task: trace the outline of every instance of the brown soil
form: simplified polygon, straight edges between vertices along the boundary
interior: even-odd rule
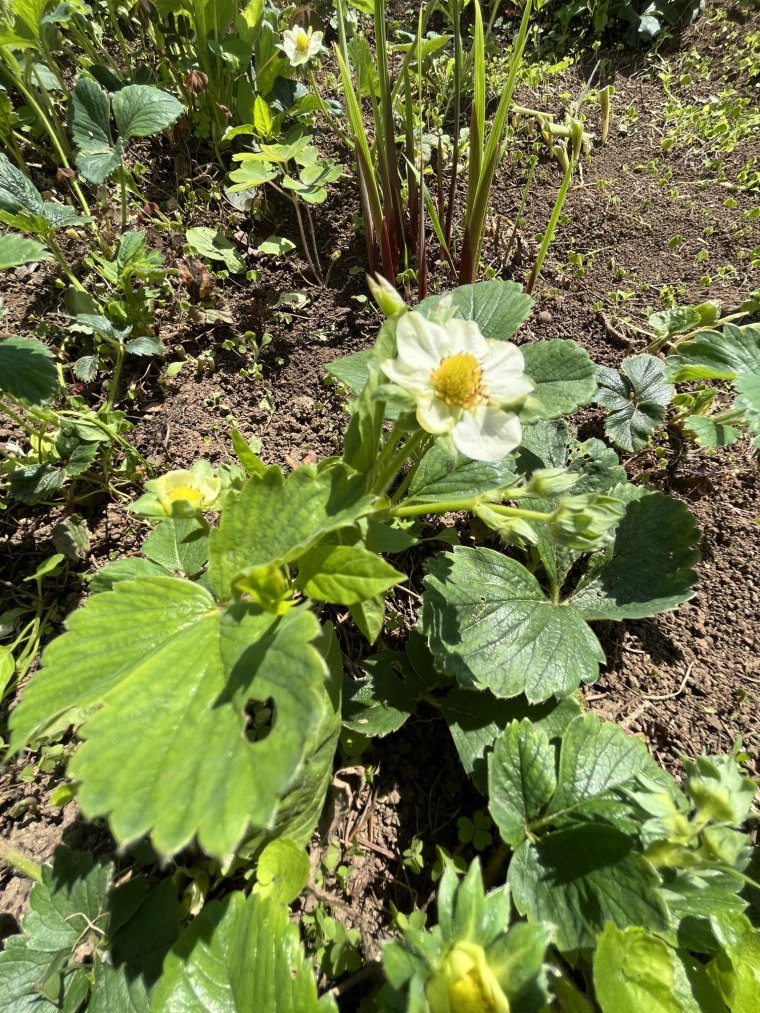
[[[187,466],[201,456],[213,462],[232,460],[229,434],[233,428],[261,441],[264,460],[295,466],[308,455],[323,457],[338,450],[345,419],[342,394],[325,379],[324,363],[372,342],[379,320],[363,296],[364,245],[352,226],[357,209],[353,178],[315,216],[325,265],[337,250],[328,286],[320,290],[304,280],[308,268],[295,251],[286,261],[248,258],[261,272],[258,283],[219,282],[214,309],[226,314],[227,323],[205,321],[202,307],[180,314],[172,304],[159,311],[159,331],[169,347],[168,361],[189,360],[174,380],[161,379],[157,366],[131,377],[132,442],[157,470]],[[758,283],[738,251],[758,245],[758,231],[737,236],[757,194],[726,188],[704,169],[705,151],[694,145],[663,151],[659,143],[668,128],[664,91],[650,64],[617,69],[614,126],[606,147],[596,145],[566,203],[566,216],[537,287],[535,309],[523,332],[526,340],[571,336],[582,343],[597,362],[612,366],[646,345],[647,312],[660,308],[663,285],[677,292],[681,305],[718,297],[727,309],[737,308]],[[746,442],[719,452],[684,453],[667,444],[666,468],[652,454],[636,460],[636,475],[686,501],[703,531],[698,594],[678,611],[640,622],[596,625],[609,661],[598,683],[587,691],[588,703],[600,713],[643,735],[664,766],[678,772],[680,754],[726,751],[742,736],[758,774],[759,628],[756,606],[760,574],[757,516],[758,473]],[[388,930],[390,900],[405,911],[428,904],[432,893],[429,871],[436,843],[457,850],[456,820],[482,805],[476,793],[463,782],[458,759],[438,716],[422,712],[366,755],[379,771],[369,784],[353,772],[340,776],[351,785],[350,803],[333,803],[331,834],[343,841],[357,825],[349,890],[326,883],[337,916],[360,929],[368,957],[377,957],[377,938]],[[60,810],[47,804],[58,777],[38,774],[31,785],[19,779],[23,762],[8,765],[0,776],[0,834],[41,861],[78,826],[74,804]],[[123,486],[124,502],[95,496],[79,507],[91,530],[91,548],[49,592],[58,596],[49,634],[82,595],[82,578],[112,557],[137,552],[145,529],[125,509],[136,488]],[[487,258],[499,275],[523,280],[561,178],[557,164],[543,160],[510,263],[502,264],[503,237],[518,207],[523,183],[504,168],[496,189]],[[11,608],[12,588],[54,549],[50,531],[67,506],[42,511],[10,503],[0,518],[0,584]],[[59,308],[60,293],[44,265],[33,271],[21,268],[5,284],[5,325],[10,333],[34,333],[42,319]],[[713,77],[679,87],[681,100],[697,103],[726,77],[723,36],[727,26],[704,17],[677,43],[681,54],[694,48],[709,61]],[[584,77],[575,66],[521,101],[555,111],[578,93]],[[242,247],[273,232],[296,237],[295,225],[286,218],[255,223],[219,208],[245,236]],[[0,869],[0,913],[18,919],[28,887],[5,866]],[[220,347],[248,331],[272,336],[259,358],[260,380],[240,375],[255,365],[255,354]],[[415,834],[425,842],[425,873],[417,878],[400,860]],[[749,156],[749,139],[724,160],[723,171],[732,180]],[[310,302],[296,311],[276,305],[282,292],[304,292]],[[156,232],[170,264],[181,258],[181,242]],[[581,418],[587,435],[601,433],[601,415],[592,409]],[[210,223],[195,210],[185,225]],[[193,365],[212,352],[214,369]],[[708,249],[710,270],[694,255]],[[734,266],[721,280],[712,267]],[[584,256],[582,268],[569,260],[570,252]],[[750,81],[737,80],[735,87],[750,92]],[[14,434],[0,423],[0,441]],[[706,273],[717,278],[708,288],[701,280]],[[757,29],[759,14],[741,30]],[[630,299],[610,294],[630,290]]]

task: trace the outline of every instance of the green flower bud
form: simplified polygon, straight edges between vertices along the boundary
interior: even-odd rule
[[[554,537],[562,544],[580,551],[586,551],[604,546],[608,542],[611,529],[619,522],[625,511],[625,506],[621,501],[609,496],[593,493],[569,497],[561,502],[552,515],[550,525]]]
[[[425,992],[431,1013],[509,1013],[509,1003],[495,975],[488,964],[486,954],[482,947],[472,942],[460,941],[450,951],[441,970],[427,982]]]
[[[406,304],[396,288],[385,278],[378,273],[373,276],[367,275],[367,282],[374,300],[385,316],[389,318],[397,314],[407,312]]]
[[[267,611],[281,616],[294,604],[292,588],[288,576],[287,569],[275,563],[271,563],[261,566],[255,567],[240,575],[234,582],[234,587],[239,593],[248,595],[254,602]]]
[[[544,498],[562,495],[576,484],[580,476],[563,468],[550,468],[535,471],[531,477],[526,490],[528,495]]]

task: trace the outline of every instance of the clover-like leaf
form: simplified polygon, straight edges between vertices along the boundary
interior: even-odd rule
[[[457,317],[467,320],[475,320],[486,339],[505,340],[511,338],[531,312],[532,300],[518,283],[496,280],[461,286],[443,296],[431,296],[422,301],[416,308],[422,314],[429,317],[434,315],[440,307],[442,300],[448,300]]]
[[[146,137],[164,130],[173,124],[183,113],[184,107],[175,97],[153,86],[133,83],[122,88],[113,95],[112,100],[113,111],[119,136],[123,138]]]
[[[624,450],[631,452],[637,451],[646,446],[648,439],[665,417],[667,409],[674,395],[674,388],[665,377],[665,363],[654,356],[643,354],[629,357],[623,360],[619,371],[605,367],[597,367],[597,377],[599,388],[596,397],[596,402],[611,411],[605,422],[605,432],[610,439]]]
[[[196,834],[202,847],[221,859],[229,859],[248,832],[275,824],[286,795],[309,780],[307,744],[324,719],[324,687],[328,674],[325,660],[314,644],[320,628],[311,613],[295,607],[280,618],[241,604],[223,613],[206,590],[192,583],[168,577],[149,577],[117,583],[112,591],[96,595],[69,619],[68,632],[48,646],[41,671],[31,680],[12,719],[16,749],[58,717],[88,715],[79,732],[84,741],[70,763],[70,775],[81,782],[78,801],[88,817],[107,816],[117,840],[128,843],[150,832],[154,847],[165,855],[181,850]],[[247,732],[251,704],[272,700],[276,720],[265,739],[253,739]]]
[[[223,601],[230,596],[234,579],[244,570],[273,562],[284,563],[295,560],[327,533],[349,525],[370,511],[375,500],[365,494],[365,481],[359,476],[352,476],[345,467],[339,465],[318,473],[312,466],[303,466],[285,477],[278,467],[269,468],[260,475],[252,476],[241,491],[228,497],[219,527],[211,535],[210,579],[215,594]]]
[[[236,891],[220,901],[211,901],[188,927],[166,959],[163,974],[152,995],[151,1013],[174,1013],[179,1010],[213,1010],[217,1013],[235,1013],[242,1010],[276,1010],[281,1013],[337,1013],[336,1001],[328,994],[319,999],[313,970],[306,958],[299,938],[298,927],[289,921],[287,905],[256,894],[248,896]]]
[[[50,400],[54,395],[58,386],[58,380],[52,353],[46,346],[36,339],[20,337],[8,337],[0,340],[0,393],[38,405]]]
[[[435,556],[428,565],[421,624],[440,667],[464,686],[490,689],[496,697],[511,697],[524,694],[530,702],[542,701],[553,695],[566,696],[584,682],[591,683],[598,677],[598,666],[604,659],[602,648],[580,613],[570,604],[550,601],[534,576],[518,562],[490,549],[459,547],[449,554]]]

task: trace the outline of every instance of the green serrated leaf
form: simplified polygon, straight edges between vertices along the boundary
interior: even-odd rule
[[[110,107],[108,95],[103,88],[92,79],[80,76],[77,80],[70,97],[68,108],[69,128],[75,145],[80,148],[98,144],[102,150],[112,150],[113,144],[110,127]]]
[[[573,607],[587,620],[644,618],[675,607],[693,596],[696,574],[693,568],[700,556],[697,544],[700,534],[693,516],[683,504],[663,494],[639,490],[627,505],[625,515],[617,526],[611,558],[590,583],[584,585],[569,599]]]
[[[23,236],[14,234],[2,234],[0,238],[0,271],[15,267],[39,262],[51,259],[51,255],[41,243]]]
[[[39,191],[23,172],[10,162],[4,154],[0,153],[0,209],[13,215],[20,211],[32,214],[39,214],[42,208],[43,202]]]
[[[655,356],[643,354],[624,359],[619,372],[605,367],[597,367],[597,377],[599,388],[596,397],[597,403],[609,409],[610,413],[605,422],[605,432],[611,440],[623,449],[632,452],[642,449],[647,443],[650,436],[664,419],[669,405],[674,395],[674,388],[665,378],[665,364]]]
[[[592,400],[596,391],[595,367],[587,352],[576,342],[570,339],[552,339],[520,346],[525,362],[525,372],[537,384],[531,397],[540,404],[542,419],[556,419],[569,414]]]
[[[228,497],[219,527],[211,534],[210,579],[214,591],[222,601],[231,595],[233,581],[243,570],[275,562],[285,563],[295,560],[327,532],[349,525],[371,510],[374,500],[364,494],[364,480],[359,476],[351,476],[343,466],[336,466],[319,473],[311,466],[304,466],[286,476],[275,466],[258,475],[253,475],[239,493],[233,493]]]
[[[516,908],[531,920],[545,920],[555,924],[555,943],[562,952],[594,947],[596,935],[608,921],[622,928],[634,924],[655,931],[665,931],[669,922],[665,904],[657,889],[659,877],[646,860],[635,851],[632,838],[610,826],[599,823],[587,823],[546,835],[534,845],[525,840],[515,852],[509,868],[508,880]]]
[[[554,794],[556,786],[555,753],[545,732],[535,726],[526,718],[521,722],[513,721],[496,741],[493,752],[489,759],[489,810],[505,842],[515,849],[527,836],[529,823],[540,816]]]
[[[554,603],[547,598],[534,576],[519,563],[490,549],[458,547],[451,553],[437,555],[429,562],[423,604],[422,625],[440,668],[466,686],[490,689],[496,697],[512,697],[523,693],[531,703],[570,693],[582,682],[592,682],[598,677],[598,665],[605,659],[601,647],[580,613],[570,604]]]
[[[416,471],[405,501],[422,502],[434,502],[479,495],[514,484],[516,478],[515,461],[510,457],[495,463],[471,460],[465,457],[443,441],[437,441],[425,455]]]
[[[374,597],[406,579],[406,575],[396,569],[376,554],[360,547],[340,545],[320,544],[311,549],[298,559],[299,570],[296,585],[303,593],[314,600],[344,605],[353,605]]]
[[[337,1007],[331,995],[318,998],[313,970],[305,957],[296,926],[289,921],[287,906],[254,894],[247,898],[239,892],[208,904],[182,935],[177,945],[165,960],[164,973],[152,994],[151,1013],[175,1013],[179,1010],[231,1013],[243,1010],[276,1010],[282,1013],[337,1013]]]
[[[159,89],[149,85],[134,84],[125,86],[115,93],[112,98],[112,105],[119,136],[123,138],[146,137],[164,130],[171,126],[183,113],[185,107],[175,97]]]
[[[0,340],[0,392],[35,405],[48,401],[55,395],[58,385],[58,379],[51,351],[41,342],[35,339],[20,337],[8,337]]]
[[[221,230],[208,227],[195,227],[186,230],[186,238],[192,252],[200,256],[205,257],[211,260],[223,262],[231,273],[243,273],[247,268],[245,264],[230,241]]]
[[[82,782],[78,797],[82,810],[91,817],[107,816],[116,839],[124,844],[149,833],[156,850],[165,855],[181,850],[195,835],[209,854],[228,860],[250,829],[271,826],[278,817],[284,795],[306,779],[306,742],[323,718],[326,663],[313,643],[320,629],[313,615],[296,607],[281,617],[258,613],[253,606],[237,606],[222,613],[208,592],[197,585],[165,576],[117,583],[112,591],[96,595],[69,619],[68,632],[48,646],[41,671],[34,676],[12,718],[14,743],[16,749],[62,715],[98,707],[79,730],[84,742],[70,762],[70,775]],[[273,699],[278,719],[265,739],[251,742],[246,734],[248,701]],[[85,645],[98,643],[97,653]]]
[[[452,292],[441,296],[431,296],[421,302],[415,309],[429,318],[437,311],[444,299],[450,299],[452,307],[459,318],[476,321],[485,338],[495,340],[507,340],[512,337],[530,313],[533,301],[524,291],[521,285],[510,281],[493,280],[459,287]]]

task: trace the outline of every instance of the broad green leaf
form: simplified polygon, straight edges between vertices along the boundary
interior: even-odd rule
[[[643,490],[627,504],[625,515],[617,526],[611,558],[592,580],[569,598],[572,606],[587,620],[644,618],[675,607],[693,596],[696,574],[693,568],[700,556],[697,546],[700,534],[693,516],[683,504],[659,492],[650,493]]]
[[[41,670],[33,677],[12,717],[14,747],[19,748],[54,720],[90,712],[79,732],[84,741],[69,764],[70,775],[81,782],[78,801],[88,817],[107,816],[116,839],[123,844],[149,833],[156,849],[163,854],[176,853],[197,835],[200,845],[213,856],[228,860],[249,831],[275,823],[285,795],[307,779],[305,744],[322,720],[326,663],[313,643],[320,629],[313,615],[296,607],[280,618],[242,604],[222,613],[209,593],[195,584],[165,576],[117,583],[112,591],[96,595],[68,619],[68,631],[46,649]],[[250,702],[273,700],[277,719],[265,739],[251,741],[247,733]]]
[[[667,363],[671,379],[677,382],[706,379],[732,379],[741,374],[757,374],[760,370],[760,326],[754,325],[737,326],[726,323],[722,332],[709,330],[699,333],[695,338],[678,345],[676,352],[668,357]]]
[[[665,363],[654,356],[643,354],[624,359],[619,372],[605,367],[597,367],[597,379],[599,387],[596,397],[596,402],[611,411],[605,422],[605,434],[622,449],[632,452],[642,449],[659,424],[664,420],[668,406],[674,396],[674,388],[665,378]]]
[[[686,970],[677,952],[662,941],[639,927],[618,928],[609,921],[598,938],[593,965],[594,983],[596,996],[603,1013],[720,1013],[721,1004],[714,1001],[707,1007],[698,1001]]]
[[[166,959],[163,974],[152,995],[151,1013],[237,1013],[244,1010],[276,1010],[280,1013],[337,1013],[336,1001],[329,995],[318,998],[314,973],[306,958],[299,938],[298,927],[290,922],[286,905],[255,894],[248,897],[237,891],[221,901],[211,901],[188,927]]]
[[[661,311],[655,312],[649,316],[648,321],[659,338],[667,338],[673,335],[687,332],[699,326],[701,322],[701,316],[696,307],[675,307]]]
[[[143,977],[132,974],[122,966],[115,967],[96,958],[94,968],[94,979],[91,997],[87,1006],[87,1013],[146,1013],[150,1013],[150,1003],[149,992]]]
[[[515,463],[511,457],[495,463],[476,461],[465,457],[442,441],[438,441],[424,456],[413,478],[406,499],[415,502],[433,502],[480,495],[489,491],[510,486],[516,479]]]
[[[25,174],[10,162],[4,154],[0,153],[0,210],[11,214],[15,214],[20,211],[38,215],[42,208],[43,202],[38,190]]]
[[[264,140],[268,140],[272,131],[274,120],[271,112],[267,103],[259,93],[254,97],[253,110],[253,125],[258,136]]]
[[[289,904],[297,898],[308,881],[310,873],[309,857],[304,849],[299,847],[292,841],[286,838],[280,838],[269,843],[262,852],[256,865],[256,884],[253,892],[261,896],[267,896],[279,903]]]
[[[121,141],[117,141],[116,145],[112,146],[98,141],[92,141],[81,144],[77,152],[76,163],[78,168],[86,180],[95,184],[101,184],[123,165],[123,146]]]
[[[599,823],[585,823],[571,828],[550,833],[535,843],[523,842],[515,853],[509,867],[508,879],[516,909],[531,920],[551,921],[555,926],[555,942],[562,952],[594,947],[596,936],[609,921],[621,928],[632,925],[663,932],[668,926],[667,910],[658,890],[659,876],[644,858],[633,850],[634,839],[608,825]]]
[[[360,547],[339,545],[321,544],[311,549],[298,559],[299,570],[296,585],[303,593],[314,600],[344,605],[353,605],[374,597],[406,579],[406,575],[396,569],[379,556]]]
[[[230,241],[221,230],[208,227],[196,227],[187,229],[186,238],[191,251],[200,256],[216,261],[222,261],[231,273],[240,273],[246,271],[246,265]]]
[[[277,179],[279,174],[278,169],[267,163],[246,161],[230,173],[230,179],[234,184],[227,189],[230,194],[239,193]]]
[[[337,379],[357,395],[363,388],[367,381],[369,374],[369,362],[372,351],[361,351],[340,358],[327,363],[325,368],[328,373]]]
[[[142,551],[147,558],[179,576],[195,577],[203,570],[208,558],[208,525],[201,518],[168,518],[160,523],[148,536],[143,544]]]
[[[303,466],[285,477],[277,466],[269,468],[262,474],[252,476],[241,491],[228,496],[219,527],[211,534],[210,579],[214,592],[221,601],[230,597],[234,580],[243,570],[276,562],[287,563],[295,560],[327,533],[349,525],[371,510],[374,500],[364,494],[365,484],[361,476],[351,476],[343,466],[338,465],[318,473],[312,466]]]
[[[742,411],[744,421],[753,437],[753,447],[760,450],[760,368],[754,373],[740,374],[733,383],[740,395],[736,400],[734,407]]]
[[[417,676],[405,656],[392,651],[382,651],[362,662],[363,678],[358,680],[345,678],[343,688],[343,725],[366,736],[384,736],[399,729],[412,714],[424,691],[424,685]]]
[[[653,763],[644,741],[628,734],[620,727],[612,722],[601,722],[593,713],[572,722],[563,737],[560,753],[557,789],[547,810],[549,814],[565,814],[571,811],[589,812],[591,808],[604,814],[604,799],[610,792],[635,778],[637,774],[647,772]]]
[[[163,356],[166,352],[166,347],[160,338],[144,335],[125,342],[125,350],[130,354],[141,356]]]
[[[41,404],[51,399],[55,394],[58,387],[58,379],[52,354],[46,346],[36,339],[20,337],[8,337],[0,340],[0,392],[32,404]]]
[[[506,340],[512,337],[531,312],[532,300],[519,284],[509,281],[494,280],[459,287],[446,295],[428,297],[415,308],[424,315],[430,317],[440,308],[442,301],[449,298],[457,316],[466,320],[475,320],[486,339]]]
[[[295,244],[287,238],[271,235],[261,242],[257,248],[258,253],[276,256],[283,256],[295,249]]]
[[[731,1013],[754,1013],[757,1006],[757,998],[760,993],[760,933],[745,916],[740,915],[723,921],[720,933],[723,950],[707,965],[707,974],[718,990]]]
[[[440,668],[465,686],[491,689],[496,697],[512,697],[524,693],[530,702],[542,701],[553,695],[564,696],[576,689],[581,682],[592,682],[598,677],[598,665],[605,659],[602,649],[579,611],[573,605],[549,601],[532,573],[516,561],[487,548],[455,548],[452,553],[440,554],[429,561],[423,604],[422,625]]]
[[[349,607],[349,611],[355,624],[370,645],[374,644],[381,634],[385,617],[385,595],[381,594],[356,604]]]
[[[87,148],[91,145],[98,146],[103,151],[110,151],[114,148],[110,127],[110,108],[108,95],[102,87],[90,78],[79,77],[71,94],[68,106],[69,128],[74,142],[77,148]]]
[[[464,768],[482,794],[487,795],[487,758],[496,740],[510,722],[528,718],[536,729],[544,732],[550,740],[561,736],[567,726],[581,711],[580,700],[572,696],[535,705],[530,705],[523,696],[499,701],[489,691],[454,688],[436,705],[447,723]]]
[[[30,900],[30,910],[23,923],[24,931],[35,949],[51,952],[72,948],[93,925],[101,927],[107,908],[107,898],[111,875],[111,866],[105,862],[95,862],[91,854],[70,852],[60,848],[55,854],[53,865],[43,866],[41,884],[33,890]]]
[[[185,108],[175,97],[153,86],[136,84],[126,86],[115,93],[112,98],[113,112],[120,138],[146,137],[167,129],[181,116]]]
[[[740,437],[740,431],[733,426],[714,421],[710,416],[692,415],[683,424],[684,430],[692,434],[698,444],[703,447],[710,448],[715,448],[732,444]]]
[[[553,796],[556,786],[555,753],[545,732],[535,726],[526,718],[521,722],[513,721],[496,741],[493,752],[489,759],[489,774],[488,783],[489,809],[504,841],[514,849],[528,836],[530,823],[539,817]]]
[[[576,342],[570,339],[553,339],[519,346],[525,360],[525,372],[535,382],[536,387],[531,397],[537,400],[541,407],[541,418],[546,419],[556,419],[569,414],[592,400],[597,389],[595,367],[587,352]]]
[[[2,234],[0,238],[0,271],[15,267],[51,259],[51,256],[43,245],[36,241],[17,234]]]
[[[16,30],[22,29],[20,34],[31,42],[40,43],[41,39],[41,23],[46,8],[51,0],[13,0],[9,7],[16,20]]]

